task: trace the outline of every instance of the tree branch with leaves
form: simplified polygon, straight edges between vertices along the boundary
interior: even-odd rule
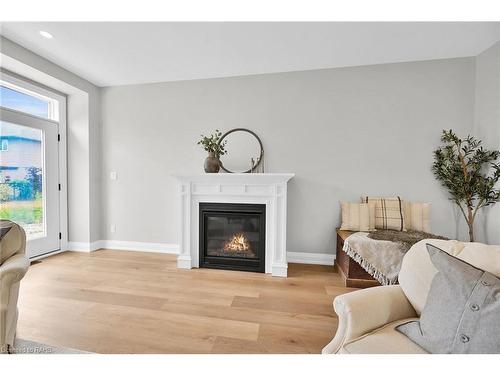
[[[434,152],[434,162],[432,166],[432,170],[435,176],[448,191],[451,200],[458,205],[468,225],[470,242],[474,242],[474,223],[478,210],[500,201],[500,189],[495,187],[500,178],[500,163],[497,161],[500,155],[498,150],[492,151],[483,149],[481,141],[469,135],[466,139],[461,139],[451,130],[443,130],[441,141],[445,144]]]
[[[227,140],[220,142],[222,135],[222,131],[221,133],[217,128],[214,133],[209,136],[201,135],[201,139],[196,144],[203,146],[204,150],[210,153],[213,153],[216,158],[218,158],[222,155],[228,154],[225,148],[226,144],[227,144]]]

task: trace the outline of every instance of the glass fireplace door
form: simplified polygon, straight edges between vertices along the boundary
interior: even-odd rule
[[[265,260],[265,205],[251,204],[200,203],[200,267],[218,268],[264,272]]]

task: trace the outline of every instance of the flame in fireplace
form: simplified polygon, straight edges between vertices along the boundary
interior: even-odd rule
[[[236,251],[234,252],[248,251],[250,248],[250,244],[243,234],[239,233],[239,234],[234,235],[232,239],[224,243],[224,250],[227,251]]]

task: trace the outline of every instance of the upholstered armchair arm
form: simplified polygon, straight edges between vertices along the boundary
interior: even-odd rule
[[[334,299],[334,309],[339,318],[339,323],[336,335],[332,341],[323,349],[322,354],[336,353],[342,346],[346,342],[359,337],[380,327],[394,321],[418,316],[407,299],[399,285],[393,285],[391,286],[383,286],[370,288],[356,291],[339,296]]]
[[[15,283],[20,281],[24,276],[29,268],[30,262],[28,258],[23,254],[16,254],[5,261],[0,267],[0,290],[5,290],[3,289],[8,288]]]
[[[10,304],[12,297],[12,292],[17,294],[18,288],[14,288],[12,287],[23,278],[29,267],[30,263],[27,257],[21,253],[8,258],[4,263],[0,265],[0,354],[5,352],[6,348],[7,330],[7,320],[9,309],[16,308],[15,305],[13,308]],[[14,297],[17,301],[17,296]]]

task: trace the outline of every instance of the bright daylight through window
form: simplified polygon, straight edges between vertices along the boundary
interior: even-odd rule
[[[12,122],[6,122],[3,117],[0,123],[0,143],[1,147],[0,160],[0,219],[7,219],[22,224],[29,240],[45,236],[44,193],[44,136],[42,130]],[[13,115],[23,116],[28,115],[49,120],[54,120],[58,119],[57,102],[4,81],[0,81],[0,105],[1,109],[14,110]]]

